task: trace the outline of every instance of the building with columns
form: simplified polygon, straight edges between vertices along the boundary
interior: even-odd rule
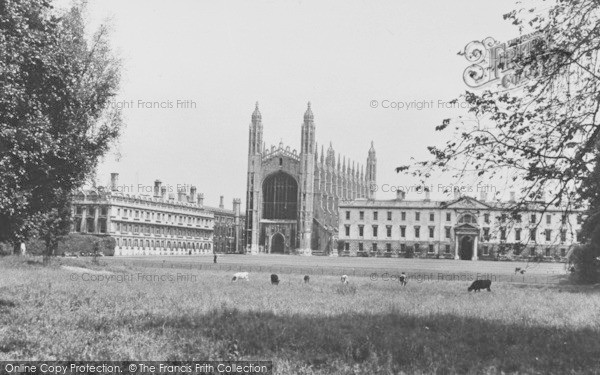
[[[514,206],[514,193],[508,202],[488,201],[485,192],[479,200],[472,197],[456,195],[454,199],[445,201],[436,201],[429,199],[429,193],[425,191],[425,200],[406,200],[404,192],[398,192],[396,199],[388,200],[359,199],[339,203],[339,230],[338,251],[341,256],[376,256],[405,257],[409,251],[417,257],[443,258],[468,260],[487,259],[501,259],[505,257],[527,257],[540,256],[549,260],[559,260],[564,258],[572,246],[578,243],[581,226],[581,211],[568,211],[553,207],[544,210],[544,202],[531,202],[526,209],[518,213],[512,213],[510,208]]]
[[[127,194],[122,186],[118,186],[118,174],[114,173],[111,176],[111,184],[109,188],[101,187],[79,191],[74,194],[72,202],[73,217],[72,232],[114,237],[116,241],[115,256],[160,255],[204,255],[213,253],[213,238],[214,214],[203,206],[203,194],[198,194],[194,186],[180,188],[176,193],[167,191],[173,189],[162,186],[162,182],[158,180],[148,189],[153,193],[147,195]]]
[[[319,153],[315,135],[316,130],[313,113],[309,102],[302,122],[299,152],[282,144],[266,148],[263,142],[263,129],[262,116],[257,103],[251,118],[249,134],[246,222],[246,252],[251,254],[264,253],[295,254],[309,255],[313,253],[326,254],[336,254],[335,248],[338,232],[338,201],[362,198],[375,199],[374,192],[368,187],[376,182],[376,154],[372,143],[367,158],[366,169],[356,162],[336,154],[331,143],[326,151],[322,145]]]

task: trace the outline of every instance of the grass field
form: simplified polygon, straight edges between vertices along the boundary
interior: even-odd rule
[[[562,265],[532,265],[520,281],[514,274],[515,263],[430,261],[413,259],[345,259],[285,257],[233,257],[222,257],[217,265],[211,265],[212,259],[183,257],[166,259],[102,258],[99,265],[92,265],[90,259],[57,259],[51,267],[42,267],[38,258],[0,258],[0,360],[215,360],[224,359],[273,360],[276,374],[302,374],[488,373],[567,374],[600,373],[600,292],[598,288],[567,285],[561,279]],[[492,292],[467,293],[468,280],[448,281],[444,278],[416,279],[419,272],[452,275],[494,274],[500,281],[492,283]],[[381,275],[400,271],[415,275],[405,288],[392,280],[384,281]],[[251,270],[250,281],[231,283],[231,274],[240,269]],[[269,273],[278,269],[282,280],[279,286],[269,285]],[[343,287],[339,281],[340,272],[349,273],[354,270],[349,287]],[[303,284],[301,278],[307,271],[312,272],[310,284]],[[539,283],[549,273],[557,276],[551,282]]]

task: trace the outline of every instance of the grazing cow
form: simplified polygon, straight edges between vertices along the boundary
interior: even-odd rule
[[[474,290],[476,292],[482,289],[486,289],[491,292],[490,285],[491,287],[491,280],[487,279],[488,280],[475,280],[468,289],[468,291]]]
[[[309,283],[310,279],[309,275],[305,275],[304,277],[304,281],[305,283]]]
[[[273,285],[277,285],[279,284],[279,280],[278,275],[274,274],[271,274],[271,284]]]
[[[249,281],[249,276],[248,272],[237,272],[239,273],[235,273],[232,279],[232,281],[236,281],[242,279]]]
[[[348,276],[346,275],[342,275],[341,278],[341,282],[344,284],[348,284],[349,280],[348,282]]]
[[[406,286],[407,282],[407,277],[403,271],[399,277],[399,280],[402,286]]]
[[[516,274],[522,270],[520,267],[516,267],[515,270],[515,274]]]

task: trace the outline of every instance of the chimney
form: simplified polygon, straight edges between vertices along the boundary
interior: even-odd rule
[[[169,193],[168,198],[170,202],[171,200],[171,202],[175,200],[174,194],[173,193]]]
[[[166,193],[167,191],[167,187],[165,186],[161,186],[161,191],[160,196],[162,199],[166,199],[167,195]]]
[[[189,200],[190,198],[190,203],[195,204],[196,202],[197,193],[197,189],[195,186],[191,186],[190,189],[190,195]]]
[[[203,206],[204,200],[204,194],[202,193],[198,193],[197,196],[197,201],[199,206]]]
[[[179,189],[178,192],[178,201],[181,202],[186,202],[186,189]]]
[[[516,193],[513,191],[511,191],[510,194],[510,198],[509,202],[513,203],[516,202]]]
[[[119,174],[117,173],[111,173],[111,191],[117,191],[118,189],[118,180]]]
[[[424,188],[425,194],[425,199],[426,201],[430,201],[430,192],[428,187],[426,187]]]
[[[220,198],[219,208],[223,209],[224,207],[224,196],[221,195]]]
[[[161,186],[162,182],[159,180],[155,180],[154,185],[154,197],[156,198],[160,198],[161,194]]]
[[[396,200],[401,201],[405,199],[405,195],[406,195],[405,191],[399,189],[397,190],[396,191]]]
[[[546,197],[545,190],[542,190],[540,194],[540,200],[541,202],[545,202],[546,201]]]
[[[487,192],[483,191],[481,191],[480,196],[480,200],[483,202],[487,201]]]

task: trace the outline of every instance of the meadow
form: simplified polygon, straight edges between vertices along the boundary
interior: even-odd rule
[[[50,267],[42,267],[40,259],[29,257],[0,257],[0,360],[273,360],[276,374],[436,374],[459,373],[587,374],[600,373],[600,292],[599,288],[570,285],[560,275],[552,282],[540,283],[534,274],[542,275],[560,269],[557,264],[531,269],[529,279],[513,276],[514,265],[499,265],[494,262],[449,262],[450,273],[462,272],[466,275],[493,270],[500,280],[492,284],[492,292],[467,293],[468,281],[439,278],[417,280],[414,276],[404,288],[390,277],[386,282],[381,276],[389,266],[391,275],[398,265],[408,273],[427,272],[445,264],[406,259],[399,263],[381,263],[356,259],[331,260],[290,257],[236,257],[220,259],[220,265],[212,265],[209,258],[135,259],[101,258],[99,264],[92,264],[91,259],[56,259]],[[251,271],[249,282],[231,282],[232,272],[245,268]],[[272,287],[268,277],[273,270],[279,270],[281,283]],[[354,270],[348,286],[340,285],[339,274]],[[305,272],[312,272],[310,284],[303,284],[302,278]],[[370,277],[375,271],[380,276],[375,279]]]

